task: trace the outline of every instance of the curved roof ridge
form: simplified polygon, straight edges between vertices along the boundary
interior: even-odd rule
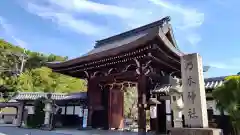
[[[128,31],[112,36],[101,40],[96,41],[96,43],[95,48],[100,47],[104,44],[111,42],[115,40],[117,40],[130,36],[130,35],[138,33],[144,31],[148,29],[150,29],[154,27],[162,26],[164,23],[168,23],[170,20],[170,16],[167,16],[157,21],[141,26],[134,29],[132,29]]]

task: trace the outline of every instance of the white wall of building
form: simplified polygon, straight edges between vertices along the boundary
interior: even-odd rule
[[[82,106],[75,106],[75,108],[74,110],[74,106],[66,106],[68,107],[63,106],[59,106],[59,108],[63,109],[62,110],[61,114],[64,115],[65,115],[65,107],[66,109],[66,115],[81,115],[82,111],[81,110]],[[28,112],[28,114],[34,114],[34,106],[25,106],[25,110],[26,108]]]

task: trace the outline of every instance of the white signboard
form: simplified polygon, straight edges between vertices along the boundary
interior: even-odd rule
[[[157,118],[157,107],[155,106],[150,106],[150,117],[154,119],[155,118]]]
[[[182,56],[181,59],[182,82],[183,86],[183,91],[184,109],[184,113],[186,126],[196,128],[203,128],[208,127],[208,121],[207,110],[206,99],[204,83],[203,72],[202,60],[199,54],[195,53],[194,54],[190,54]]]
[[[165,100],[166,109],[166,113],[169,114],[171,113],[171,104],[170,100]]]
[[[88,113],[88,109],[84,109],[83,118],[83,126],[81,127],[86,128],[87,126],[87,121]]]

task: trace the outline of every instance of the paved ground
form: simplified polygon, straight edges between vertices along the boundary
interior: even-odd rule
[[[27,129],[19,128],[12,126],[0,126],[0,135],[137,135],[137,133],[126,132],[110,131],[92,130],[78,131],[80,130],[65,130],[61,129],[53,131],[45,131],[34,129]]]
[[[8,126],[1,126],[0,129],[0,135],[68,135],[66,134],[61,134],[60,132],[60,134],[47,131],[43,131],[34,129],[24,129],[10,126],[6,127]]]

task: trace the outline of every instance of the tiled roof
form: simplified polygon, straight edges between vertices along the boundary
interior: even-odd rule
[[[165,17],[159,20],[143,26],[137,28],[121,33],[114,36],[109,37],[101,40],[96,41],[96,43],[95,48],[103,46],[109,43],[110,42],[112,42],[118,40],[118,41],[122,39],[127,37],[131,37],[131,36],[136,34],[137,33],[141,33],[143,31],[147,31],[145,30],[150,29],[154,27],[159,27],[160,25],[160,27],[165,23],[170,21],[170,17],[168,16]]]
[[[85,55],[87,55],[94,54],[108,50],[122,46],[129,44],[148,35],[149,31],[145,31],[134,35],[132,35],[121,40],[109,43],[105,44],[107,45],[101,45],[103,46],[99,47],[93,49]]]
[[[15,95],[12,99],[13,100],[35,100],[39,98],[43,97],[47,98],[47,94],[49,93],[39,92],[19,92],[19,93]],[[52,99],[55,100],[64,100],[79,99],[85,99],[87,98],[87,94],[85,92],[81,93],[83,92],[79,93],[73,93],[69,94],[63,93],[52,93]]]
[[[48,61],[47,66],[55,70],[55,68],[66,68],[66,67],[75,65],[77,63],[81,63],[99,59],[101,58],[114,56],[121,53],[127,52],[130,50],[135,49],[139,47],[144,45],[151,40],[155,39],[157,37],[161,38],[163,40],[164,36],[166,38],[164,34],[164,28],[168,28],[167,29],[170,33],[170,34],[174,41],[171,25],[172,24],[168,23],[170,21],[170,17],[167,16],[157,21],[131,30],[126,32],[97,41],[96,42],[95,47],[87,53],[83,55],[80,57],[62,62],[49,62]],[[167,47],[172,51],[178,55],[180,56],[183,54],[178,48],[173,40],[174,44],[170,44],[170,42],[165,42],[164,40],[166,46]]]
[[[226,77],[218,77],[214,78],[211,78],[205,79],[205,89],[214,89],[218,87],[223,85],[224,81],[224,78]]]
[[[18,92],[20,93],[16,94],[17,95],[12,98],[12,99],[19,100],[35,100],[39,98],[43,97],[47,98],[47,94],[49,93],[39,92]],[[66,94],[64,93],[52,93],[52,99],[55,100],[61,100],[66,98]]]
[[[205,90],[209,90],[214,89],[218,87],[223,85],[224,81],[224,78],[227,76],[224,76],[220,77],[208,78],[204,80],[205,82]],[[158,86],[152,91],[155,92],[161,92],[168,93],[169,91],[169,87],[170,89],[171,85],[160,85],[162,86]]]

